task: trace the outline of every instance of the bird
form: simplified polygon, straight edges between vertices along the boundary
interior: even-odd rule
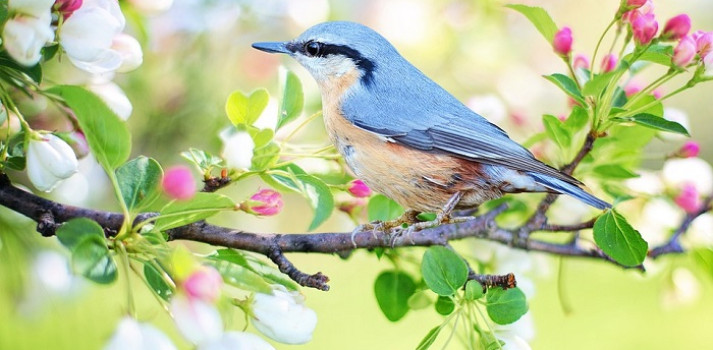
[[[505,131],[466,106],[404,58],[388,40],[374,30],[359,23],[344,21],[331,21],[314,25],[293,40],[281,42],[255,42],[253,48],[270,53],[287,54],[301,64],[313,77],[321,90],[323,119],[329,138],[355,176],[374,190],[390,198],[412,212],[439,213],[438,220],[445,220],[453,209],[473,209],[487,201],[499,198],[508,193],[539,192],[566,194],[602,211],[612,206],[584,190],[582,182],[536,159],[530,151],[511,139]]]

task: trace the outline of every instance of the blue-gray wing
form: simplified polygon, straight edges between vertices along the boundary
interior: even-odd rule
[[[579,181],[537,160],[530,151],[515,142],[501,129],[465,106],[442,89],[433,94],[417,99],[406,97],[397,103],[381,98],[361,101],[357,98],[347,99],[342,106],[344,115],[355,125],[406,146],[429,152],[445,152],[461,158],[492,165],[499,165],[526,172],[534,172],[550,176],[575,185],[581,185]]]

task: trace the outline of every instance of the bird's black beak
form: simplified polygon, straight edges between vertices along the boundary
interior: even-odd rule
[[[252,47],[256,49],[270,53],[280,53],[289,54],[293,53],[287,48],[287,42],[258,42],[252,44]]]

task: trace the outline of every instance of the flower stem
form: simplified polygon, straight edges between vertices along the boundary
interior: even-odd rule
[[[593,68],[596,61],[596,57],[599,49],[603,41],[603,40],[607,33],[614,25],[617,21],[616,17],[608,25],[600,37],[595,47],[595,49],[592,56],[592,66],[590,72],[590,80],[593,79],[594,75],[594,70]]]

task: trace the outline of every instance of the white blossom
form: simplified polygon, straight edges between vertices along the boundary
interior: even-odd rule
[[[78,163],[75,155],[71,147],[57,136],[50,134],[44,134],[41,139],[30,138],[26,155],[26,164],[28,176],[33,185],[38,189],[42,191],[49,192],[56,186],[58,182],[69,177],[77,171]]]
[[[263,334],[276,341],[287,344],[302,344],[310,341],[317,322],[317,316],[315,312],[304,305],[304,298],[299,292],[293,291],[289,291],[284,287],[280,285],[275,285],[272,295],[257,293],[254,298],[252,308],[252,317],[253,325]]]
[[[131,71],[139,67],[143,62],[143,52],[140,43],[133,37],[127,34],[121,33],[113,38],[111,49],[112,49],[119,53],[122,62],[117,71],[122,73]]]
[[[165,334],[151,324],[139,322],[131,317],[125,317],[120,322],[115,332],[105,346],[103,350],[122,350],[126,349],[139,350],[173,350],[177,348]]]
[[[170,310],[179,331],[190,342],[198,345],[218,341],[223,333],[223,324],[219,312],[213,304],[197,299],[189,299],[185,294],[177,294],[171,299]]]
[[[87,86],[87,88],[101,98],[116,115],[123,120],[127,120],[131,115],[133,108],[131,102],[121,88],[115,83],[111,81],[106,81],[97,80],[90,82]]]
[[[130,3],[140,12],[145,15],[153,15],[161,13],[166,11],[173,5],[173,0],[129,0]]]
[[[48,7],[46,12],[38,16],[20,14],[6,22],[2,32],[3,46],[14,60],[23,65],[27,66],[31,66],[39,62],[41,58],[41,50],[46,43],[54,40],[54,33],[50,27],[51,17]]]
[[[222,131],[220,137],[224,145],[222,156],[226,160],[228,167],[239,169],[250,169],[254,147],[254,142],[251,136],[246,131],[238,131],[231,127]]]
[[[671,159],[665,162],[662,172],[662,177],[665,184],[670,188],[676,191],[680,191],[684,184],[689,183],[693,184],[700,193],[709,193],[713,192],[713,170],[707,162],[699,158]]]
[[[8,8],[15,12],[34,17],[40,17],[49,14],[52,5],[54,4],[55,0],[8,0]]]
[[[60,43],[72,63],[79,68],[91,73],[104,73],[117,70],[122,65],[122,55],[116,50],[112,48],[114,38],[124,29],[125,19],[116,0],[85,0],[80,8],[73,13],[64,23],[60,29],[59,38]]]

